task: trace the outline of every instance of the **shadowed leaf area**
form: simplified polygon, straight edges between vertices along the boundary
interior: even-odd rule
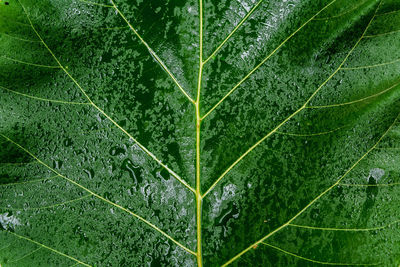
[[[155,1],[129,0],[0,0],[0,266],[13,266],[317,266],[321,265],[346,266],[399,266],[400,260],[400,0],[245,0],[237,1],[221,0]]]

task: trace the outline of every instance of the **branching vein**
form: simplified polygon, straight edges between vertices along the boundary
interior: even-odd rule
[[[310,137],[324,135],[332,133],[337,131],[346,127],[348,125],[344,125],[344,126],[339,127],[332,130],[315,133],[307,133],[309,134],[303,133],[305,134],[300,133],[296,133],[284,132],[276,131],[277,134],[287,135],[291,136],[304,137]]]
[[[400,222],[400,220],[397,220],[382,226],[366,228],[339,228],[323,227],[319,227],[303,225],[293,224],[288,224],[288,226],[300,228],[310,229],[312,230],[331,231],[346,231],[350,232],[367,231],[373,231],[382,230]]]
[[[0,88],[9,92],[19,95],[29,98],[42,101],[57,103],[61,104],[80,105],[90,105],[90,103],[86,102],[71,102],[67,101],[50,99],[34,96],[22,93],[19,92],[2,86],[0,86]]]
[[[102,114],[119,129],[132,140],[148,155],[160,165],[164,168],[176,179],[192,192],[196,191],[185,181],[172,170],[167,166],[145,147],[130,134],[123,128],[104,111],[93,102],[86,92],[73,76],[69,73],[67,69],[63,66],[59,60],[45,42],[39,33],[34,26],[24,6],[20,3],[23,8],[27,18],[28,19],[32,29],[52,56],[59,66],[74,83],[78,87],[82,93],[87,99],[90,104]]]
[[[293,253],[268,243],[262,242],[262,244],[275,249],[279,251],[294,257],[297,258],[307,261],[324,265],[346,266],[366,266],[377,265],[380,263],[365,264],[367,263],[344,263],[330,262],[320,261],[304,257]]]
[[[342,186],[347,186],[351,187],[349,186],[360,187],[388,187],[400,185],[400,183],[390,183],[384,184],[386,183],[372,184],[360,184],[344,183],[339,184]]]
[[[323,108],[329,108],[343,106],[349,105],[365,101],[369,99],[374,98],[387,92],[392,90],[400,85],[400,82],[397,82],[397,83],[393,85],[388,88],[377,93],[363,98],[348,102],[335,104],[325,105],[308,106],[306,107],[312,109]]]
[[[0,137],[1,136],[28,154],[33,158],[40,164],[59,176],[64,179],[87,192],[97,198],[129,214],[138,219],[152,228],[161,234],[189,253],[195,255],[195,252],[186,247],[156,226],[142,217],[138,215],[130,210],[119,205],[101,196],[82,185],[71,179],[63,175],[45,163],[27,149],[8,137],[0,133]]]
[[[215,105],[202,117],[202,121],[204,119],[214,110],[228,97],[244,82],[257,70],[271,57],[288,41],[317,16],[323,11],[335,2],[337,1],[335,0],[331,2],[319,11],[296,30],[291,34],[279,45],[265,58],[253,69],[238,83]]]
[[[18,234],[14,232],[6,231],[4,231],[20,239],[28,241],[37,245],[48,250],[57,254],[63,256],[80,264],[86,266],[90,267],[90,265],[83,262],[73,257],[59,251],[43,244],[29,238]]]
[[[400,12],[400,10],[394,10],[396,11],[385,12],[387,13],[381,13],[376,15],[378,18],[378,16],[382,16],[396,13]]]
[[[395,30],[393,31],[382,33],[370,35],[365,35],[364,38],[372,38],[382,36],[389,35],[400,32],[400,30]]]
[[[310,207],[321,198],[337,186],[338,186],[343,179],[365,158],[377,147],[384,138],[390,131],[399,119],[400,113],[394,121],[390,126],[377,141],[377,142],[350,167],[336,182],[320,194],[310,202],[301,210],[295,215],[286,222],[259,240],[252,244],[248,247],[226,262],[223,266],[226,266],[237,260],[239,258],[244,254],[270,237],[288,226],[297,218],[305,212]],[[374,19],[377,12],[382,2],[381,1],[376,10],[372,18],[368,24],[363,34],[350,51],[347,55],[344,60],[339,67],[330,77],[331,78],[335,75],[340,68],[346,61],[347,59],[357,46],[361,40],[371,24]],[[319,89],[317,89],[311,97],[305,104],[303,107],[305,107],[315,94],[317,94]],[[329,79],[319,87],[320,89]]]
[[[40,247],[36,249],[35,249],[32,251],[19,258],[15,260],[10,261],[10,263],[14,263],[19,261],[30,256],[31,255],[35,253],[44,247]],[[78,264],[77,262],[76,264]]]
[[[94,2],[93,1],[83,0],[79,0],[79,1],[87,4],[100,6],[103,7],[113,8],[113,7],[112,5],[108,5]]]
[[[204,197],[224,178],[226,174],[230,172],[237,164],[264,141],[272,135],[277,131],[290,120],[300,112],[305,109],[306,109],[309,103],[328,82],[337,74],[342,67],[358,45],[360,43],[372,22],[375,17],[375,13],[374,15],[368,24],[362,35],[348,53],[344,59],[335,71],[321,84],[305,102],[302,106],[285,119],[282,122],[253,145],[225,170],[206,192],[203,196]],[[323,10],[319,11],[320,12]]]
[[[19,37],[11,35],[5,33],[1,33],[1,35],[3,35],[9,37],[9,38],[25,42],[39,42],[40,44],[40,40],[32,40],[26,39]]]
[[[328,17],[315,18],[314,20],[326,20],[335,19],[343,16],[353,11],[361,6],[367,2],[368,1],[363,1],[353,7],[349,9],[348,9],[342,13],[332,16]]]
[[[315,198],[294,216],[285,223],[268,234],[238,254],[223,265],[226,266],[230,264],[240,257],[255,246],[263,242],[270,237],[288,226],[297,218],[302,214],[310,207],[321,198],[337,186],[338,186],[343,179],[365,158],[375,149],[387,134],[392,128],[398,120],[399,116],[398,116],[391,126],[390,126],[374,145],[354,163],[336,182],[320,194]]]
[[[44,178],[28,180],[23,182],[10,183],[0,184],[0,187],[11,186],[25,184],[34,183],[44,181],[46,181],[60,176],[57,175],[55,175],[50,177]]]
[[[393,123],[385,132],[373,146],[354,163],[336,182],[320,194],[315,198],[294,216],[285,223],[268,234],[238,254],[222,266],[226,266],[233,262],[239,258],[253,247],[263,242],[270,237],[288,226],[297,218],[316,202],[337,186],[338,186],[343,179],[365,158],[375,149],[392,128],[398,120],[399,116],[398,115]]]
[[[247,14],[237,25],[228,35],[214,51],[207,59],[203,61],[203,64],[206,64],[210,59],[214,57],[225,44],[232,36],[241,26],[251,15],[259,6],[263,1],[264,0],[260,0]]]
[[[57,66],[45,65],[33,63],[28,62],[19,60],[17,59],[11,58],[4,56],[0,56],[1,58],[11,61],[16,62],[22,64],[38,67],[47,68],[51,68],[58,69],[61,67]]]
[[[164,70],[171,78],[178,87],[183,94],[188,98],[188,100],[194,104],[195,102],[188,94],[183,88],[175,77],[172,73],[164,63],[158,56],[154,51],[136,30],[130,23],[120,10],[118,8],[113,0],[110,0],[114,8],[123,19],[128,25],[129,27],[140,40],[146,47],[151,55],[153,56],[162,67]]]
[[[363,69],[374,68],[389,65],[394,64],[400,62],[400,59],[398,59],[388,62],[381,63],[372,65],[361,66],[353,67],[343,67],[342,70],[354,70]]]
[[[59,203],[54,204],[46,206],[36,207],[30,207],[24,208],[26,207],[16,208],[4,207],[0,207],[0,209],[7,210],[13,210],[17,211],[22,210],[38,210],[49,209],[60,206],[72,203],[77,202],[81,200],[85,199],[92,196],[92,194],[86,194],[86,195],[66,201]]]

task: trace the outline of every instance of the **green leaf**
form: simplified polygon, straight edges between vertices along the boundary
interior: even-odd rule
[[[199,0],[181,1],[104,0],[0,0],[0,266],[232,266],[400,265],[400,153],[400,73],[400,2],[396,0],[323,0],[255,1]]]

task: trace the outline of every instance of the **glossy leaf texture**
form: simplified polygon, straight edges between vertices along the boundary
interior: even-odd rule
[[[0,265],[5,266],[278,266],[358,265],[398,266],[400,261],[400,0],[239,0],[144,1],[140,0],[0,0]]]

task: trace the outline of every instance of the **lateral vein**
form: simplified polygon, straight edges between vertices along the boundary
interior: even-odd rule
[[[38,207],[26,208],[23,207],[19,208],[0,207],[0,209],[7,210],[12,210],[16,211],[25,210],[39,210],[48,209],[64,205],[80,201],[81,200],[85,199],[92,196],[92,194],[87,194],[83,196],[73,199],[59,203],[53,204],[51,205]]]
[[[47,68],[55,69],[59,69],[61,67],[57,66],[45,65],[33,63],[28,62],[12,58],[4,56],[0,56],[1,58],[11,61],[16,62],[22,64],[38,67]]]
[[[380,263],[370,263],[372,264],[364,263],[346,263],[332,262],[328,262],[316,260],[304,257],[291,252],[287,251],[283,249],[268,243],[262,242],[261,242],[263,245],[267,246],[284,253],[294,257],[297,258],[307,261],[324,265],[328,265],[345,266],[366,266],[377,265]]]
[[[307,106],[307,108],[312,109],[329,108],[343,106],[349,105],[365,101],[366,100],[376,97],[390,91],[400,85],[400,82],[399,82],[395,84],[386,89],[383,90],[375,94],[359,99],[343,103],[325,105]]]
[[[331,231],[346,231],[350,232],[361,231],[371,231],[382,230],[389,227],[390,226],[396,224],[400,222],[400,220],[397,220],[382,226],[366,228],[342,228],[322,227],[317,227],[305,225],[292,224],[288,224],[288,226],[300,228],[310,229],[312,230]]]
[[[335,0],[331,2],[319,11],[296,30],[291,34],[279,45],[265,58],[253,69],[238,83],[221,99],[202,117],[202,121],[204,119],[212,112],[228,97],[244,82],[257,70],[271,57],[288,41],[304,27],[310,22],[324,10],[337,1]]]
[[[39,250],[43,248],[44,247],[38,246],[40,247],[30,252],[19,258],[15,260],[10,261],[10,263],[15,263],[33,254]],[[78,264],[77,262],[76,264]]]
[[[97,198],[123,211],[124,211],[138,219],[152,228],[161,234],[189,253],[195,255],[196,253],[186,247],[169,235],[155,225],[130,210],[119,205],[101,196],[75,181],[63,175],[45,163],[27,149],[8,137],[0,133],[0,137],[1,136],[28,154],[33,158],[39,163],[62,178],[82,189]]]
[[[61,104],[80,105],[90,105],[90,103],[78,102],[71,102],[67,101],[50,99],[34,96],[22,93],[19,92],[2,86],[0,86],[0,88],[9,92],[22,96],[33,99],[43,101],[57,103]]]
[[[90,267],[90,265],[83,262],[75,258],[57,250],[43,244],[29,238],[15,233],[16,232],[4,231],[6,232],[17,237],[17,238],[25,240],[35,244],[41,247],[51,251],[55,253],[70,259],[82,265]]]
[[[277,134],[279,134],[291,136],[306,137],[310,137],[324,135],[332,133],[344,128],[349,125],[343,125],[345,126],[338,127],[334,129],[326,131],[315,133],[296,133],[286,132],[276,131]]]
[[[80,2],[85,3],[91,5],[101,6],[102,7],[113,8],[113,6],[112,5],[108,5],[100,3],[92,2],[94,1],[83,0],[79,0]]]
[[[164,70],[171,78],[178,87],[181,92],[185,95],[192,104],[196,103],[195,102],[183,88],[180,84],[176,78],[164,63],[158,56],[154,51],[142,37],[130,23],[120,10],[118,8],[114,2],[113,0],[110,0],[114,8],[127,24],[129,27],[140,40],[141,41],[143,45],[145,45],[149,52],[156,60],[162,67]]]
[[[399,62],[400,62],[400,59],[398,59],[391,61],[377,64],[371,65],[362,66],[352,67],[343,67],[342,70],[354,70],[361,69],[374,68],[387,65],[393,64]]]
[[[361,2],[357,5],[349,9],[342,13],[332,16],[328,17],[316,18],[313,20],[326,20],[335,19],[343,16],[353,11],[359,7],[367,2],[367,0]]]
[[[400,32],[400,30],[395,30],[393,31],[382,33],[370,35],[365,35],[364,38],[372,38],[382,36],[389,35]]]
[[[223,41],[205,61],[203,61],[203,64],[206,64],[210,59],[214,57],[225,44],[232,36],[242,25],[251,15],[259,6],[263,1],[264,0],[260,0],[246,15],[236,26],[228,35]]]
[[[14,186],[17,185],[25,184],[34,183],[42,181],[50,180],[54,178],[59,177],[58,175],[55,175],[50,177],[44,178],[34,179],[21,182],[10,183],[0,184],[0,187]]]
[[[277,126],[271,131],[253,145],[225,170],[206,192],[203,196],[204,197],[224,178],[226,174],[230,172],[231,169],[235,167],[238,163],[260,144],[269,137],[280,129],[284,124],[303,110],[306,109],[309,103],[320,90],[337,74],[342,67],[363,38],[368,29],[372,22],[375,17],[376,12],[369,22],[364,31],[362,35],[355,44],[335,71],[319,86],[305,102],[302,106],[285,119]],[[329,5],[333,3],[332,1]],[[320,12],[323,10],[319,11]]]
[[[239,258],[244,254],[254,247],[263,242],[270,237],[281,230],[291,225],[292,222],[302,214],[311,206],[321,198],[337,186],[338,186],[343,179],[365,158],[375,149],[399,119],[400,113],[395,120],[390,126],[372,147],[355,162],[336,182],[324,191],[317,196],[295,215],[286,222],[262,238],[243,250],[224,264],[223,266],[227,266]]]
[[[61,63],[50,48],[46,44],[43,39],[34,26],[24,6],[18,1],[23,9],[32,28],[35,33],[60,67],[66,74],[74,83],[78,87],[82,93],[87,99],[91,105],[107,118],[111,122],[126,135],[138,145],[141,149],[161,166],[165,169],[176,179],[192,192],[195,193],[195,190],[185,181],[179,176],[171,169],[160,160],[136,139],[123,128],[104,111],[93,102],[86,92]]]
[[[360,184],[344,183],[340,183],[341,186],[345,186],[352,187],[350,186],[357,187],[388,187],[400,185],[400,182],[396,183],[386,183],[370,184]]]

